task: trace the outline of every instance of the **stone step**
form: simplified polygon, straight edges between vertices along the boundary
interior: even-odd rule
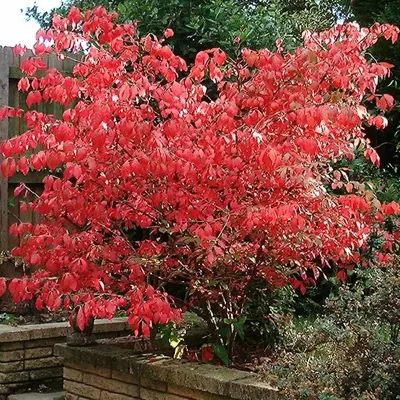
[[[10,395],[7,400],[60,400],[64,399],[65,393],[63,392],[56,392],[52,393],[30,393],[18,394]]]

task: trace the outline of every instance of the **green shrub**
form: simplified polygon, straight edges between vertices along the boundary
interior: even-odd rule
[[[279,354],[270,365],[264,367],[263,372],[265,379],[279,386],[288,399],[327,400],[391,400],[400,399],[400,271],[396,268],[388,270],[376,269],[356,271],[357,279],[355,284],[342,286],[337,296],[332,296],[327,300],[324,309],[326,314],[313,319],[307,318],[293,319],[284,332],[284,346],[279,350]]]

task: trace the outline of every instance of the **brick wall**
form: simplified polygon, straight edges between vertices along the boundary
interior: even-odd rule
[[[51,324],[29,325],[14,327],[0,325],[0,400],[5,400],[11,394],[37,388],[44,385],[52,389],[62,388],[62,378],[63,374],[62,359],[54,354],[54,344],[64,342],[69,329],[68,323],[49,323]],[[97,339],[123,336],[130,333],[126,323],[126,319],[117,319],[113,321],[96,321],[94,333]]]
[[[160,348],[149,351],[143,340],[134,342],[122,343],[109,342],[87,347],[72,347],[62,344],[55,345],[56,354],[64,358],[64,388],[67,400],[244,400],[283,400],[278,391],[259,380],[256,374],[214,365],[190,362],[183,360],[174,360],[164,355],[167,348]]]
[[[228,400],[232,398],[221,396],[203,391],[188,388],[145,377],[139,377],[134,375],[105,368],[95,368],[87,364],[78,364],[66,363],[64,370],[64,389],[66,392],[66,400],[135,400],[139,399],[144,400]]]
[[[56,388],[61,386],[62,382],[62,361],[59,357],[55,357],[53,353],[53,348],[55,343],[63,342],[63,338],[52,338],[39,340],[11,342],[7,343],[0,343],[0,399],[5,399],[7,394],[14,393],[29,388],[34,388],[43,385]]]

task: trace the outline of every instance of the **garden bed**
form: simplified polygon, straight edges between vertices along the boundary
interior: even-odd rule
[[[0,400],[6,399],[9,394],[32,389],[49,387],[51,390],[62,386],[62,360],[54,354],[53,348],[56,343],[63,343],[70,329],[67,322],[61,323],[55,323],[15,326],[0,325]],[[130,331],[126,322],[126,318],[117,318],[112,321],[99,320],[95,322],[94,335],[96,339],[105,338],[114,338],[127,335]]]
[[[220,366],[176,360],[164,355],[161,347],[153,353],[148,353],[146,341],[134,341],[128,346],[106,343],[102,343],[88,347],[70,347],[64,344],[56,344],[55,349],[55,354],[64,359],[64,388],[67,400],[114,400],[131,400],[135,399],[150,400],[228,400],[232,399],[243,400],[252,400],[256,399],[271,400],[279,398],[278,391],[267,384],[259,381],[257,375],[250,372],[235,370]]]

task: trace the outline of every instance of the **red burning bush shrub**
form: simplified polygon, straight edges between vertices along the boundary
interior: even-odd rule
[[[361,182],[344,182],[345,174],[330,167],[335,160],[354,157],[356,149],[364,148],[366,156],[378,165],[378,156],[365,139],[362,123],[385,127],[385,118],[369,114],[361,102],[367,97],[384,111],[394,105],[392,96],[376,94],[377,80],[388,75],[391,66],[385,63],[368,63],[362,54],[382,36],[396,42],[399,29],[388,25],[375,25],[369,30],[351,24],[320,33],[304,33],[304,45],[291,55],[279,47],[277,52],[244,50],[242,61],[231,61],[219,48],[199,53],[192,68],[154,36],[137,39],[134,25],[120,25],[101,7],[83,14],[74,7],[66,19],[55,16],[53,30],[38,32],[34,57],[20,65],[27,77],[20,79],[19,90],[28,92],[28,107],[43,102],[57,102],[67,107],[61,119],[40,112],[3,108],[0,117],[24,118],[28,131],[1,144],[0,151],[6,157],[0,168],[7,178],[18,172],[48,170],[42,195],[27,206],[42,216],[37,224],[21,224],[11,227],[11,233],[23,237],[22,244],[12,252],[36,268],[27,276],[8,285],[16,301],[35,298],[38,309],[80,308],[76,321],[82,329],[89,317],[111,317],[121,308],[126,310],[134,333],[148,336],[153,326],[180,319],[182,308],[190,308],[206,319],[216,340],[220,340],[220,323],[229,323],[233,336],[239,329],[237,322],[244,309],[252,282],[262,279],[272,286],[290,284],[304,292],[307,284],[314,283],[323,267],[341,267],[340,278],[345,279],[346,269],[363,262],[362,254],[371,235],[380,230],[385,216],[400,211],[397,204],[383,206],[366,194]],[[47,67],[41,58],[51,52],[63,57],[83,53],[69,77]],[[164,288],[170,283],[185,286],[186,294],[176,302]],[[218,98],[212,101],[201,81],[207,77],[217,83]],[[328,187],[345,187],[348,194],[336,195]],[[43,77],[33,77],[40,70],[46,70]],[[29,189],[22,185],[15,192],[22,193]],[[23,155],[30,149],[37,149],[33,155]],[[385,241],[394,241],[393,236],[386,234]]]

